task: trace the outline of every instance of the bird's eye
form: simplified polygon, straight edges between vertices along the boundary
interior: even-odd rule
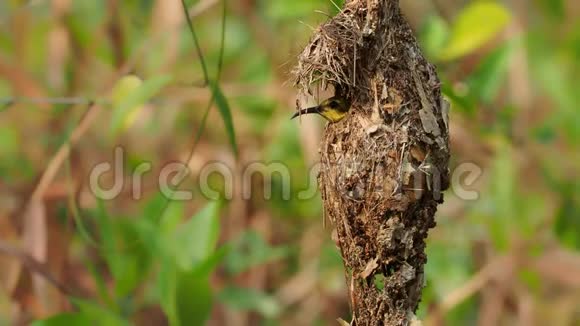
[[[329,105],[331,108],[335,109],[339,107],[339,105],[338,101],[334,100],[330,102]]]

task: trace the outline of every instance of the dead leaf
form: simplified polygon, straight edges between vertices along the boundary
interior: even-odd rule
[[[362,279],[366,279],[371,275],[373,274],[375,270],[379,267],[378,263],[379,257],[376,257],[368,262],[367,263],[365,268],[359,275]]]

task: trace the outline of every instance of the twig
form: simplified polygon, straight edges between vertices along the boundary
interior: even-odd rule
[[[33,192],[31,196],[30,202],[36,200],[40,200],[55,177],[58,171],[68,156],[71,149],[87,131],[98,115],[101,110],[101,106],[94,104],[90,104],[85,114],[82,119],[73,131],[68,141],[61,145],[61,146],[49,162],[46,169],[42,175],[40,180]]]
[[[57,289],[62,293],[69,296],[73,295],[71,291],[65,284],[58,281],[48,270],[46,265],[40,262],[30,255],[23,250],[14,246],[8,244],[0,240],[0,252],[5,254],[16,258],[27,268],[31,271],[39,275],[45,279]]]
[[[9,97],[7,98],[0,98],[0,105],[12,105],[17,103],[34,104],[58,104],[79,105],[91,103],[91,99],[80,97],[52,97],[48,98],[42,97]]]
[[[200,65],[202,69],[204,78],[204,86],[209,83],[209,76],[207,67],[205,61],[197,35],[193,26],[192,18],[190,14],[185,15],[188,28],[193,39],[197,54],[198,54]],[[188,11],[187,4],[186,6],[185,0],[182,0],[181,2],[184,11]]]
[[[340,6],[336,5],[338,4],[332,0],[330,0],[330,1],[339,12],[342,10]]]
[[[180,169],[179,174],[185,176],[190,172],[190,166],[193,159],[198,144],[205,129],[208,117],[215,100],[215,94],[212,89],[212,95],[205,110],[200,126],[196,133],[187,159],[184,168]],[[210,81],[206,64],[195,31],[191,17],[184,0],[181,0],[182,6],[190,33],[192,36],[200,61],[206,86]],[[226,4],[224,1],[222,13],[222,26],[219,58],[218,59],[216,83],[219,81],[223,64],[223,59],[225,39],[226,17]],[[159,217],[160,219],[165,214],[172,200],[172,195],[166,197],[166,200],[160,212]],[[174,187],[178,189],[185,180],[183,176]]]
[[[497,271],[502,269],[499,267],[504,264],[504,260],[499,259],[489,263],[485,266],[467,282],[462,286],[449,294],[444,298],[440,305],[441,313],[445,314],[456,306],[463,302],[483,288]]]

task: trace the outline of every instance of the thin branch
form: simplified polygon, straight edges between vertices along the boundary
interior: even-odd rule
[[[93,99],[82,97],[9,97],[7,98],[0,98],[0,105],[4,105],[9,106],[20,103],[25,104],[44,104],[67,105],[84,105],[88,104],[92,102],[105,103],[110,103],[107,99]]]
[[[501,267],[505,264],[505,256],[504,259],[498,259],[491,262],[486,265],[475,275],[461,287],[453,291],[444,298],[440,305],[441,313],[445,314],[458,305],[465,301],[483,288],[490,280],[493,276],[499,274],[497,273],[505,268]]]
[[[49,185],[51,184],[60,168],[70,153],[72,146],[74,146],[86,132],[95,120],[101,110],[101,106],[91,103],[83,117],[77,126],[76,126],[67,142],[63,143],[56,153],[49,162],[38,184],[31,195],[31,203],[35,200],[41,200]]]
[[[184,172],[189,171],[191,162],[195,153],[195,151],[207,124],[207,120],[215,99],[215,96],[212,91],[212,95],[205,110],[200,126],[194,137],[194,140],[188,157],[186,161],[185,168],[179,171],[179,175]],[[192,35],[198,54],[203,71],[206,84],[210,83],[206,65],[203,59],[203,55],[189,14],[184,0],[182,0],[183,11],[187,19],[188,26]],[[222,15],[222,24],[221,45],[218,64],[218,70],[216,78],[216,81],[219,80],[222,68],[224,47],[225,41],[225,34],[226,4],[224,0]],[[170,196],[167,196],[164,204],[160,212],[159,217],[160,218],[165,214],[171,202]],[[186,178],[181,178],[175,187],[177,190]]]
[[[206,123],[214,101],[214,97],[212,96],[207,106],[199,128],[195,135],[195,137],[189,154],[185,164],[184,168],[179,171],[177,175],[182,175],[182,173],[189,172],[190,168],[190,165],[192,161],[198,144],[205,129]],[[166,199],[162,208],[158,216],[161,218],[166,212],[172,200],[171,195],[166,197]],[[176,191],[182,185],[186,178],[180,178],[175,187]]]
[[[216,78],[216,82],[219,82],[221,75],[223,65],[223,61],[225,45],[225,41],[226,19],[226,11],[227,9],[225,0],[223,0],[222,15],[221,35],[220,46],[220,50],[218,58],[217,74]]]
[[[71,297],[73,294],[69,288],[63,283],[59,281],[51,274],[46,265],[40,262],[30,255],[21,249],[6,243],[0,240],[0,252],[13,257],[17,258],[26,268],[42,277],[46,280],[62,293]]]
[[[188,13],[188,9],[185,0],[181,1],[183,9],[183,10],[186,14],[186,18],[187,24],[193,39],[200,62],[202,69],[204,77],[204,80],[205,84],[209,83],[209,76],[208,71],[203,55],[200,44],[194,29],[192,19]]]

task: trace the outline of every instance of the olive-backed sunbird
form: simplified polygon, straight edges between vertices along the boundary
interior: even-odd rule
[[[350,108],[350,102],[342,97],[335,96],[325,100],[317,106],[304,109],[302,109],[294,114],[291,118],[292,119],[303,114],[310,114],[315,113],[320,115],[330,122],[333,123],[337,122],[343,119],[346,115]]]

